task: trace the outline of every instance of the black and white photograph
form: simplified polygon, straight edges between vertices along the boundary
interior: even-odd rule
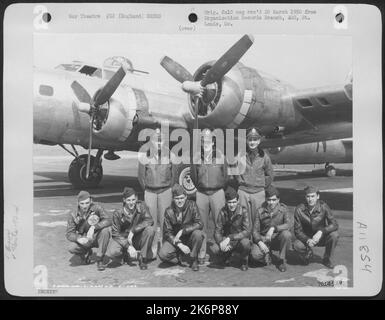
[[[333,268],[338,265],[345,269],[344,285],[352,285],[352,162],[352,109],[351,38],[241,35],[236,36],[90,35],[47,35],[35,35],[34,104],[34,257],[36,265],[46,265],[49,275],[49,284],[53,286],[279,286],[316,286],[333,281]],[[142,143],[138,142],[139,130],[154,128],[151,140],[156,148],[165,148],[164,157],[169,157],[171,143],[165,144],[166,121],[170,133],[175,129],[185,129],[193,141],[193,130],[199,130],[203,152],[207,143],[210,157],[214,130],[245,130],[246,168],[242,174],[232,175],[214,163],[216,159],[199,165],[167,163],[141,165],[137,155]],[[94,214],[100,219],[91,238],[87,234],[92,226],[86,219]],[[181,222],[173,221],[180,212]],[[116,51],[127,56],[112,56]],[[330,52],[329,48],[337,46],[339,50]],[[279,75],[266,74],[266,69]]]
[[[168,289],[171,296],[174,289],[226,289],[229,296],[233,289],[283,289],[289,294],[297,289],[332,290],[339,292],[355,288],[358,274],[372,273],[371,265],[363,260],[362,254],[369,254],[369,247],[357,246],[366,234],[367,224],[358,218],[364,214],[355,188],[360,171],[356,164],[356,126],[360,120],[354,117],[356,83],[353,35],[346,32],[341,34],[286,32],[260,32],[250,23],[250,28],[239,28],[233,32],[157,32],[156,27],[150,32],[121,32],[82,31],[71,26],[70,32],[35,31],[32,36],[32,84],[27,90],[34,92],[29,105],[32,125],[29,149],[32,153],[32,198],[30,239],[34,288],[42,293],[70,290],[116,289],[133,296],[138,289]],[[5,248],[7,259],[16,259],[16,241],[23,219],[14,205],[15,213],[8,218]],[[108,19],[125,19],[109,10],[103,11]],[[216,13],[205,11],[206,20],[213,22]],[[354,261],[358,254],[363,262],[359,267]],[[52,18],[46,14],[43,19],[47,24]],[[69,19],[80,19],[75,13]],[[98,19],[90,15],[86,20]]]

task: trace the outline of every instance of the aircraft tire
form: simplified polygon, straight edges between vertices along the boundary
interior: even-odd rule
[[[328,177],[332,177],[336,176],[336,171],[335,167],[334,167],[330,165],[325,168],[325,172]]]
[[[186,192],[189,198],[195,198],[196,190],[196,188],[193,182],[190,177],[190,165],[186,164],[180,164],[177,169],[176,172],[177,177],[176,182],[182,186]]]
[[[93,188],[97,187],[100,183],[102,179],[103,175],[103,169],[101,165],[96,168],[95,172],[90,174],[90,178],[86,179],[87,155],[83,154],[72,161],[69,168],[68,175],[70,181],[73,186],[78,189],[86,188]],[[90,165],[92,167],[95,160],[95,156],[91,156]]]

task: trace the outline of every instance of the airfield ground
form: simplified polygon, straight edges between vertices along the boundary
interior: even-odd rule
[[[96,271],[96,264],[82,265],[67,251],[68,243],[65,237],[66,221],[69,213],[76,205],[76,196],[79,191],[72,188],[67,177],[67,169],[73,157],[55,147],[34,146],[34,265],[46,265],[48,272],[49,288],[72,287],[91,287],[95,286],[114,287],[302,287],[306,286],[317,287],[335,277],[333,270],[327,269],[321,263],[324,248],[316,248],[315,262],[307,266],[300,265],[294,253],[289,251],[287,272],[281,273],[273,266],[258,268],[251,267],[247,272],[242,272],[235,263],[224,269],[218,269],[209,263],[200,267],[200,272],[193,272],[190,268],[178,266],[166,267],[157,260],[150,263],[147,271],[140,271],[138,267],[125,265],[109,268],[102,272]],[[336,165],[337,176],[330,178],[324,176],[322,166],[285,166],[292,169],[308,169],[314,172],[276,172],[275,184],[281,190],[281,201],[287,204],[292,213],[295,205],[303,200],[303,187],[307,184],[317,185],[321,190],[321,196],[331,207],[339,223],[340,240],[336,252],[335,262],[346,267],[349,287],[353,285],[353,264],[352,260],[353,233],[352,229],[353,217],[352,164]],[[121,193],[125,185],[140,188],[136,178],[137,164],[135,153],[123,153],[124,158],[114,161],[103,160],[104,177],[101,186],[91,191],[95,200],[103,205],[108,212],[121,206]],[[282,170],[283,166],[275,166]]]

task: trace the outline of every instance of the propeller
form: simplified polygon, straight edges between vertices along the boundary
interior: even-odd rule
[[[179,82],[182,83],[182,89],[186,92],[194,96],[196,126],[198,129],[198,120],[199,102],[207,88],[208,85],[220,81],[231,68],[235,65],[251,46],[254,41],[253,37],[250,35],[245,35],[240,39],[217,60],[204,75],[202,80],[195,82],[193,77],[183,66],[166,56],[162,59],[160,63],[165,70],[174,78]]]
[[[240,59],[252,45],[254,40],[251,35],[244,35],[241,39],[236,42],[225,54],[220,57],[208,71],[205,75],[200,84],[204,87],[209,84],[219,81]]]
[[[80,103],[79,106],[79,110],[82,112],[88,113],[90,117],[89,128],[89,141],[87,163],[86,180],[89,176],[92,141],[93,126],[95,119],[100,119],[103,115],[103,111],[100,107],[108,101],[112,96],[120,84],[129,69],[128,64],[122,63],[122,65],[116,72],[108,81],[102,88],[96,91],[92,98],[85,88],[81,84],[76,81],[72,81],[71,87],[73,91]]]
[[[90,115],[89,128],[89,138],[88,153],[87,160],[86,175],[86,179],[88,179],[90,170],[90,158],[91,154],[92,140],[92,133],[94,117],[94,113],[92,113],[91,117]]]
[[[160,63],[163,68],[173,77],[178,81],[182,83],[186,81],[193,81],[193,77],[188,70],[187,70],[181,65],[167,56],[164,56],[161,61]]]

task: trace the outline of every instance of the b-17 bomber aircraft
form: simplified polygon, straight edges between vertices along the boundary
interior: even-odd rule
[[[257,125],[266,137],[260,145],[269,152],[274,163],[327,163],[326,170],[330,176],[336,173],[330,162],[352,162],[352,75],[343,84],[297,91],[288,84],[273,77],[243,64],[239,61],[253,43],[253,36],[245,35],[215,61],[204,62],[193,74],[168,56],[162,58],[161,65],[180,85],[188,97],[159,90],[142,78],[139,85],[138,74],[144,71],[134,69],[128,58],[112,57],[110,62],[115,68],[99,68],[79,62],[63,64],[52,70],[34,69],[34,143],[49,145],[59,145],[75,157],[69,167],[68,177],[75,188],[90,188],[98,186],[103,176],[102,156],[109,161],[120,157],[114,152],[126,150],[138,151],[142,143],[137,140],[141,129],[157,126],[167,120],[171,129],[182,128],[190,131],[194,128],[242,129]],[[83,146],[89,153],[79,155],[75,146]],[[180,172],[182,178],[188,177],[188,169],[186,165]],[[96,155],[91,155],[91,150],[97,150]]]

